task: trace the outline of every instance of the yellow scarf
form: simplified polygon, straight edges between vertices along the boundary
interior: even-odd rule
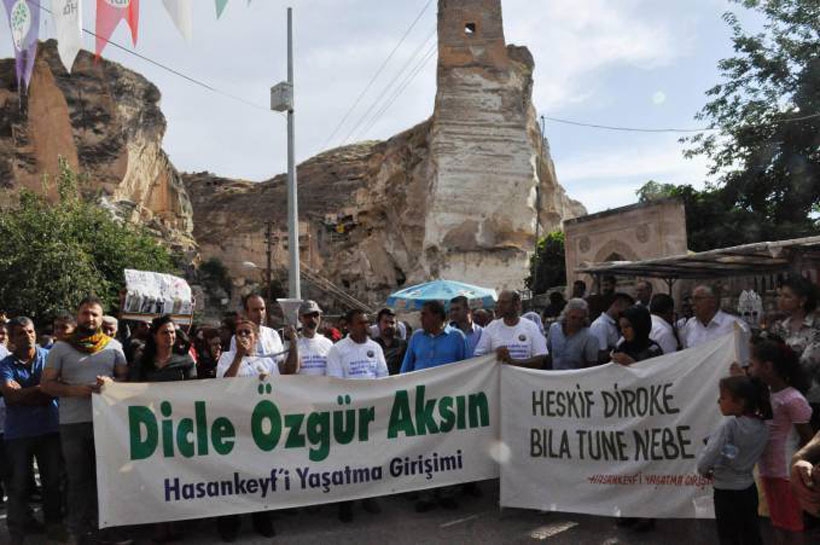
[[[95,333],[89,336],[81,336],[79,330],[76,330],[69,341],[72,346],[78,351],[90,354],[94,354],[105,348],[112,338],[103,333],[101,329],[98,329]]]

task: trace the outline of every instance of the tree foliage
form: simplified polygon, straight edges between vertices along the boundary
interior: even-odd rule
[[[550,287],[566,285],[565,246],[565,239],[563,231],[553,231],[538,241],[536,250],[530,259],[530,276],[525,280],[527,288],[531,290],[534,295],[546,292]]]
[[[764,15],[765,23],[761,32],[749,34],[741,25],[736,15],[728,13],[723,16],[731,28],[735,56],[718,62],[723,81],[707,91],[709,101],[696,117],[707,122],[713,132],[700,134],[683,140],[689,144],[686,155],[705,155],[710,161],[710,174],[717,183],[697,197],[711,204],[724,204],[731,212],[729,220],[740,230],[746,229],[750,214],[758,218],[755,240],[793,237],[816,233],[817,227],[810,215],[820,204],[820,3],[816,0],[733,0]]]
[[[78,176],[61,160],[57,182],[58,198],[53,204],[44,197],[27,190],[21,191],[18,205],[0,215],[0,289],[0,308],[12,314],[23,314],[39,321],[47,320],[60,310],[72,310],[83,296],[94,293],[110,305],[118,303],[118,292],[124,282],[123,269],[128,268],[166,272],[173,272],[174,264],[170,253],[151,236],[138,228],[118,221],[103,209],[79,197]]]
[[[690,185],[677,185],[666,183],[660,183],[650,180],[636,192],[641,203],[666,198],[675,198],[683,202],[685,209],[688,245],[691,250],[702,251],[754,242],[766,239],[787,238],[792,235],[784,230],[781,237],[778,227],[751,211],[735,206],[729,195],[721,188],[709,187],[703,190],[697,190]]]

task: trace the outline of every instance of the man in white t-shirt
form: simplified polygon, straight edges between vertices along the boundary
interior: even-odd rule
[[[355,379],[369,379],[387,377],[389,373],[383,353],[382,348],[368,336],[368,328],[369,322],[367,314],[360,310],[353,310],[346,313],[349,335],[334,345],[329,352],[327,358],[327,376]]]
[[[264,325],[267,319],[266,304],[264,298],[257,294],[249,294],[243,301],[243,308],[245,317],[255,324],[258,329],[257,343],[255,349],[256,356],[271,358],[276,361],[283,375],[286,369],[295,369],[297,362],[292,359],[298,357],[295,351],[287,351],[287,362],[285,357],[286,349],[277,331]],[[234,335],[231,339],[229,352],[236,352],[236,339]]]
[[[316,332],[321,324],[322,312],[320,307],[315,301],[305,300],[298,309],[299,319],[302,326],[302,334],[298,342],[298,348],[301,362],[299,374],[322,376],[326,374],[328,354],[333,346],[333,341]]]
[[[521,305],[520,295],[516,291],[504,290],[499,295],[496,305],[496,311],[498,318],[485,327],[481,337],[474,351],[475,357],[495,352],[499,361],[518,366],[539,369],[543,368],[547,354],[546,339],[534,321],[520,319]]]
[[[332,346],[328,354],[326,376],[350,379],[369,379],[380,378],[390,376],[381,346],[369,337],[369,322],[367,314],[361,310],[354,309],[347,313],[345,319],[348,325],[348,336]],[[345,523],[353,521],[353,501],[339,503],[339,519]],[[362,500],[362,507],[371,514],[377,514],[382,511],[378,503],[373,497]]]

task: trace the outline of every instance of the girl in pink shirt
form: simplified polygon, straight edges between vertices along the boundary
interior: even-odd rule
[[[813,436],[809,422],[811,418],[811,408],[802,393],[808,389],[809,384],[796,355],[782,340],[774,336],[766,334],[752,338],[751,345],[749,374],[762,380],[771,389],[772,420],[768,421],[769,439],[758,466],[764,491],[778,543],[802,543],[803,521],[802,512],[791,490],[789,479],[789,463],[793,454]]]

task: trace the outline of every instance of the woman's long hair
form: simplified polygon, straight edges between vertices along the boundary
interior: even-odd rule
[[[634,341],[625,341],[624,344],[630,348],[630,350],[639,352],[646,349],[651,343],[649,336],[651,332],[652,325],[650,312],[644,305],[633,305],[622,312],[621,316],[629,321],[635,334]]]
[[[152,320],[149,333],[142,356],[139,363],[139,367],[143,376],[156,368],[155,361],[157,353],[157,346],[155,336],[161,327],[169,323],[174,324],[173,320],[170,314],[165,314]]]

